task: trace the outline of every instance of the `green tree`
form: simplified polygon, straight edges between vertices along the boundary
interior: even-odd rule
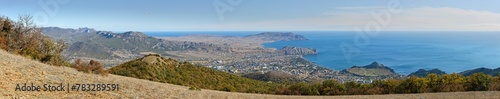
[[[388,79],[384,81],[383,81],[382,85],[382,89],[384,89],[384,93],[387,94],[394,94],[398,92],[398,86],[400,86],[401,82],[400,80],[392,79]]]
[[[454,73],[450,74],[445,74],[440,77],[439,80],[438,92],[451,92],[464,91],[467,89],[463,87],[465,86],[464,85],[466,80],[464,76],[463,76],[459,74]]]
[[[408,78],[403,80],[399,86],[399,92],[404,93],[423,93],[427,91],[427,85],[428,81],[425,79],[417,77],[412,75]]]
[[[337,81],[333,80],[325,80],[324,82],[323,80],[321,91],[320,91],[322,95],[341,95],[348,89],[345,86]]]
[[[344,84],[346,86],[347,90],[347,94],[352,95],[359,95],[363,93],[363,90],[360,88],[361,84],[359,84],[353,81],[349,82],[348,82]]]
[[[498,74],[498,76],[493,78],[492,82],[490,83],[488,89],[491,91],[500,91],[500,74]]]
[[[65,48],[64,42],[53,42],[51,38],[43,35],[42,31],[33,23],[33,17],[30,15],[20,15],[18,22],[12,22],[9,18],[5,18],[1,17],[0,20],[0,48],[12,53],[27,57],[31,59],[40,61],[47,64],[60,66],[69,64],[62,59],[62,52]]]
[[[441,83],[440,80],[440,76],[437,75],[437,74],[431,73],[433,74],[428,74],[425,78],[428,82],[427,86],[428,88],[428,92],[435,92],[439,91],[440,88],[439,87]]]
[[[476,73],[471,75],[467,77],[467,83],[466,81],[467,90],[470,91],[484,91],[488,90],[488,86],[492,79],[491,76],[485,74],[481,72],[480,73]]]

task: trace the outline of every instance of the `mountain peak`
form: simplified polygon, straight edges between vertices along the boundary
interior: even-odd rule
[[[147,37],[147,35],[141,32],[133,31],[129,31],[124,33],[123,32],[123,36],[128,36],[131,37],[129,36],[136,37]]]
[[[373,62],[370,64],[362,67],[367,68],[383,68],[387,67],[385,66],[384,65],[379,63],[375,61],[376,62]]]
[[[382,66],[384,65],[377,62],[375,61],[370,64],[371,65],[381,66],[382,65]]]

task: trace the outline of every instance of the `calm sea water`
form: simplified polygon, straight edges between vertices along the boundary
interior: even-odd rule
[[[382,32],[378,35],[366,39],[366,46],[362,47],[353,45],[356,36],[356,32],[293,32],[305,36],[311,40],[305,41],[285,41],[269,43],[264,44],[265,47],[274,48],[281,48],[285,46],[295,46],[313,48],[317,49],[320,54],[303,56],[307,59],[319,65],[336,70],[340,70],[349,68],[355,65],[366,65],[376,61],[390,67],[400,74],[408,74],[419,69],[432,69],[437,68],[443,70],[448,73],[462,71],[481,67],[494,68],[500,67],[500,32]],[[154,36],[180,36],[188,34],[210,34],[219,35],[242,36],[259,33],[255,32],[151,32],[146,34]],[[359,49],[359,53],[354,53],[350,60],[347,60],[342,51],[340,46],[343,42]]]

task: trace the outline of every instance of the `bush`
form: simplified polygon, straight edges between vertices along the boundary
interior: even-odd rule
[[[484,91],[488,90],[488,86],[492,80],[492,77],[481,72],[480,73],[476,73],[472,75],[471,75],[466,78],[467,80],[466,84],[468,91]]]
[[[201,91],[201,89],[197,87],[190,87],[189,90],[194,90]]]
[[[92,60],[87,64],[80,59],[77,59],[72,65],[72,67],[78,70],[79,71],[81,71],[87,73],[100,74],[104,76],[107,76],[108,73],[99,62]]]
[[[488,87],[489,91],[500,91],[500,73],[497,77],[493,78],[492,83],[491,81]]]
[[[18,54],[22,56],[27,57],[34,60],[40,61],[47,64],[59,66],[66,66],[69,64],[62,59],[62,51],[66,48],[65,44],[61,40],[57,42],[52,41],[50,37],[43,35],[42,31],[33,23],[32,16],[28,15],[22,15],[19,17],[19,21],[16,22],[12,21],[8,18],[0,17],[0,48],[6,50],[6,51],[14,54]]]

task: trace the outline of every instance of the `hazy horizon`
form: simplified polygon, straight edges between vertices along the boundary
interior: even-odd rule
[[[500,9],[494,8],[500,1],[488,0],[462,1],[446,0],[442,1],[424,0],[373,0],[369,1],[359,0],[350,1],[336,0],[320,0],[313,2],[306,2],[299,0],[275,0],[271,1],[259,0],[210,0],[193,2],[189,0],[176,1],[172,0],[166,1],[126,1],[110,0],[106,1],[94,0],[79,1],[75,0],[50,0],[46,1],[8,0],[0,0],[0,14],[15,19],[21,14],[28,14],[33,15],[37,25],[47,27],[54,26],[68,28],[90,27],[98,30],[115,31],[357,31],[357,29],[375,31],[500,31]]]

